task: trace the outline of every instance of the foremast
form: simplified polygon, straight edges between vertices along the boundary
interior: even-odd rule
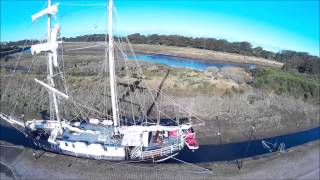
[[[32,16],[32,21],[34,22],[35,21],[39,18],[43,16],[47,15],[47,43],[40,44],[34,45],[31,48],[31,53],[33,54],[37,54],[42,52],[46,52],[47,54],[47,61],[48,73],[47,78],[48,84],[46,84],[36,79],[34,80],[47,88],[49,93],[50,115],[50,119],[53,120],[55,113],[55,116],[58,122],[59,131],[62,135],[63,131],[60,118],[58,104],[57,95],[59,95],[65,98],[68,98],[68,96],[59,91],[55,89],[55,85],[53,77],[55,76],[54,71],[54,67],[58,67],[58,45],[57,38],[60,27],[59,24],[56,24],[53,29],[51,26],[51,17],[52,15],[56,15],[57,11],[57,8],[58,4],[51,5],[51,0],[48,0],[48,7],[37,13],[33,15]],[[52,106],[54,106],[54,111],[53,113]]]
[[[108,53],[109,67],[110,85],[111,101],[112,107],[112,111],[113,123],[114,127],[118,127],[119,125],[119,112],[117,98],[116,80],[115,73],[114,53],[114,49],[113,30],[113,0],[109,0],[108,9]]]

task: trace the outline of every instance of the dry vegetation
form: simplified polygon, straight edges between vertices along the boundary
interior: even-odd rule
[[[256,81],[251,73],[242,68],[229,67],[220,69],[216,68],[211,68],[205,71],[198,71],[189,69],[169,68],[165,66],[140,62],[145,78],[145,83],[141,85],[156,90],[169,69],[169,75],[163,85],[163,92],[169,96],[160,98],[163,109],[172,115],[174,111],[166,98],[173,98],[183,107],[196,114],[205,121],[205,126],[198,126],[197,130],[201,143],[224,143],[248,139],[253,129],[255,138],[278,135],[319,126],[319,101],[309,101],[302,97],[276,93],[265,88],[259,89],[251,85]],[[16,115],[22,113],[29,115],[48,110],[48,104],[47,91],[33,81],[34,77],[44,80],[46,69],[44,56],[39,55],[30,74],[26,76],[25,70],[33,59],[28,55],[23,55],[17,72],[13,76],[10,71],[17,61],[14,57],[1,60],[1,111],[11,112],[16,104]],[[86,104],[95,109],[107,109],[103,105],[104,96],[103,87],[99,85],[98,75],[102,67],[102,49],[84,50],[79,52],[66,51],[64,58],[65,77],[68,87],[68,93],[76,103]],[[61,111],[65,118],[73,117],[78,115],[77,107],[72,103],[60,99]],[[121,74],[117,77],[119,82],[126,82],[131,77]],[[144,102],[148,107],[152,102],[152,97],[144,95]],[[133,100],[133,102],[141,101],[140,96],[134,96],[134,99],[124,98],[125,101]],[[128,64],[134,75],[137,70],[132,62]],[[126,87],[119,86],[120,95],[127,91]],[[128,103],[123,102],[121,108],[128,109]],[[94,115],[98,114],[88,110],[82,113],[88,113]],[[124,64],[120,61],[119,66]],[[62,87],[63,83],[57,84]],[[97,89],[97,94],[93,89]],[[26,77],[25,85],[23,82]]]

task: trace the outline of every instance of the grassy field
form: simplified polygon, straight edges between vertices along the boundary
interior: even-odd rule
[[[212,70],[200,71],[184,68],[165,68],[161,70],[157,69],[152,70],[148,69],[144,69],[144,73],[148,78],[146,81],[147,84],[152,87],[157,87],[158,85],[165,75],[168,69],[169,71],[169,75],[165,82],[163,89],[166,94],[176,96],[199,96],[203,95],[208,96],[220,95],[218,96],[229,95],[243,92],[250,87],[245,83],[251,81],[251,75],[242,68],[230,67],[225,68]],[[236,79],[230,76],[236,76]]]
[[[314,103],[319,103],[320,81],[320,77],[316,75],[303,74],[298,72],[288,71],[277,69],[265,68],[267,69],[262,69],[258,70],[255,77],[254,85],[258,88],[264,90],[268,92],[272,92],[278,94],[288,94],[297,98],[303,98],[306,100],[310,100],[316,102]]]

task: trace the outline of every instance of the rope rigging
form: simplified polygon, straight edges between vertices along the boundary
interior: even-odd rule
[[[121,115],[128,116],[127,110],[132,118],[136,122],[136,115],[135,111],[139,111],[147,123],[148,119],[148,116],[151,112],[153,105],[156,108],[158,123],[162,116],[163,116],[172,120],[178,120],[180,116],[188,111],[175,103],[174,104],[174,112],[175,116],[165,113],[162,109],[161,102],[158,102],[158,98],[162,100],[169,99],[170,103],[175,102],[168,96],[157,89],[148,86],[148,84],[144,83],[144,75],[141,64],[137,60],[136,56],[129,41],[128,37],[117,37],[115,46],[118,53],[116,57],[119,61],[115,61],[118,67],[122,66],[127,75],[126,79],[128,86],[126,91],[117,99],[121,101],[119,104]],[[108,79],[108,76],[105,70],[103,71],[103,66],[97,76],[98,85],[93,88],[89,95],[92,99],[91,103],[82,103],[78,101],[68,87],[70,87],[67,82],[68,70],[65,66],[65,62],[63,52],[80,51],[80,50],[94,48],[108,45],[100,43],[88,46],[76,48],[65,49],[63,43],[61,45],[62,52],[59,57],[62,64],[57,68],[58,72],[54,76],[59,76],[61,83],[59,83],[66,93],[70,95],[70,101],[63,103],[67,106],[73,106],[74,110],[78,111],[77,116],[80,115],[84,119],[89,116],[99,113],[101,117],[101,111],[92,107],[96,104],[101,85],[103,76],[104,82],[104,104],[106,110],[108,106],[107,89],[106,83]],[[64,3],[60,3],[61,5],[80,6],[89,6],[106,7],[106,4],[84,4]],[[20,61],[21,53],[17,61],[13,72],[15,72]],[[58,15],[58,22],[60,22],[65,16]],[[201,120],[195,114],[187,112],[192,116],[199,120]],[[132,76],[137,73],[139,78],[136,81]],[[152,99],[152,104],[148,105],[147,97]],[[90,8],[85,11],[79,11],[75,13],[78,13],[86,12],[94,9]],[[95,24],[95,26],[100,22],[104,15],[102,15]],[[118,93],[124,89],[116,86]],[[117,15],[117,11],[115,11],[116,16],[114,17],[115,22],[119,16]],[[107,111],[102,111],[105,116],[109,116]],[[130,52],[130,60],[126,53]],[[121,68],[116,68],[117,72],[121,71]],[[6,94],[7,88],[6,88],[3,95],[4,97]],[[16,101],[12,114],[14,111],[17,103]],[[26,47],[28,41],[24,42]],[[141,89],[141,85],[144,85],[143,89]],[[140,92],[135,91],[140,88]],[[107,48],[106,48],[105,54],[107,54]],[[31,69],[27,70],[29,74]],[[105,69],[108,65],[104,65]],[[179,111],[179,115],[175,114]],[[114,26],[115,30],[118,27]],[[89,106],[84,104],[91,104]],[[138,108],[134,107],[138,105]],[[134,63],[129,63],[130,61]],[[133,66],[135,70],[133,71]]]
[[[95,116],[100,119],[91,119],[89,120],[97,120],[99,124],[107,118],[107,120],[113,119],[113,127],[116,127],[118,115],[126,124],[128,119],[132,119],[136,126],[139,122],[143,126],[150,124],[161,124],[161,119],[167,118],[171,121],[179,121],[180,113],[184,111],[174,104],[174,112],[166,111],[163,103],[165,94],[161,92],[164,82],[169,74],[168,70],[159,86],[155,88],[147,82],[144,72],[148,67],[138,61],[134,51],[129,41],[128,37],[116,37],[115,50],[113,48],[113,36],[105,32],[104,55],[104,61],[98,69],[98,73],[93,75],[98,79],[98,86],[93,85],[92,89],[89,89],[90,93],[86,93],[85,97],[78,95],[79,89],[71,87],[82,81],[72,82],[72,71],[64,61],[68,58],[63,55],[66,52],[76,51],[98,47],[101,44],[64,50],[64,44],[58,44],[57,39],[62,40],[57,31],[53,31],[51,25],[51,16],[49,13],[48,18],[48,37],[46,43],[55,45],[53,49],[39,47],[40,51],[36,53],[44,52],[47,62],[46,72],[40,71],[44,68],[40,65],[38,66],[39,74],[32,72],[37,55],[32,55],[32,61],[24,78],[20,91],[22,92],[25,87],[28,77],[34,74],[43,77],[45,72],[47,76],[48,85],[36,79],[35,80],[43,83],[48,90],[49,96],[49,101],[50,120],[57,120],[59,128],[59,133],[62,137],[69,127],[74,130],[76,125],[72,127],[68,122],[64,124],[64,128],[60,122],[60,116],[65,117],[62,122],[76,120],[85,121]],[[161,137],[163,138],[165,132],[168,133],[173,130],[178,133],[181,139],[185,138],[183,133],[191,127],[188,123],[184,128],[158,126],[144,127],[143,133],[149,135],[148,131],[161,131]],[[176,151],[181,150],[184,141],[177,137],[174,145],[170,142],[168,147],[164,153],[169,154],[169,150],[176,155]],[[96,7],[89,9],[72,13],[70,14],[73,15],[87,12],[100,7]],[[116,83],[121,77],[127,82],[127,87],[119,85],[122,83]],[[112,114],[110,112],[109,97],[108,95],[109,89],[111,94]],[[102,102],[100,109],[94,107],[96,100]],[[76,70],[81,73],[84,59],[79,67],[75,66]],[[58,97],[55,93],[64,94],[67,100]],[[66,15],[61,16],[59,13],[57,22],[60,22]],[[185,164],[190,164],[177,158],[169,157]],[[11,115],[14,114],[18,101],[14,105]],[[87,6],[100,6],[100,4],[87,4]],[[60,3],[66,5],[81,5],[70,3]],[[107,47],[107,36],[109,39],[109,50]],[[103,98],[99,98],[99,93],[101,93],[101,88]],[[38,121],[47,123],[44,118]],[[51,5],[51,1],[48,1],[48,9]],[[58,111],[58,105],[64,107]],[[20,60],[18,60],[15,69],[17,68]],[[120,75],[113,77],[116,72]],[[119,129],[113,128],[114,133]],[[108,88],[107,81],[111,81]],[[89,99],[89,102],[84,103],[82,102]],[[142,148],[142,144],[135,147]],[[31,50],[33,54],[33,48],[36,46],[32,46]],[[126,53],[131,53],[130,58]],[[35,118],[32,123],[36,124]],[[138,113],[142,115],[139,119]],[[194,168],[198,166],[191,164]],[[98,24],[101,18],[95,23]],[[58,51],[61,46],[61,53]],[[114,51],[117,54],[113,57]],[[122,96],[117,97],[121,92]],[[54,36],[53,41],[50,36]],[[53,134],[49,134],[51,139]],[[163,144],[161,139],[161,149]],[[118,27],[113,26],[114,30]],[[110,25],[108,30],[112,29]],[[115,57],[115,63],[112,62]],[[112,138],[116,137],[112,134]],[[104,87],[101,86],[104,82]],[[35,137],[40,139],[40,136]],[[119,74],[124,72],[126,74]],[[36,126],[34,129],[38,130]],[[157,129],[150,129],[155,127]],[[132,61],[131,57],[134,57]]]

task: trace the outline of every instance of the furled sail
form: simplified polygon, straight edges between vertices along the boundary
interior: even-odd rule
[[[51,43],[44,43],[40,44],[32,45],[30,51],[31,49],[31,53],[32,55],[36,54],[39,54],[41,52],[45,52],[49,51],[53,52],[58,48],[58,44],[57,42],[53,42]]]
[[[41,11],[33,15],[32,16],[32,22],[34,22],[39,18],[43,16],[48,14],[55,15],[57,12],[57,6],[60,4],[58,3],[57,3],[53,5],[48,7],[49,8],[44,9]]]
[[[57,56],[56,51],[58,48],[58,44],[57,39],[60,28],[60,25],[58,24],[57,23],[51,31],[51,42],[44,43],[40,44],[32,45],[31,48],[31,54],[37,54],[41,52],[45,52],[50,51],[54,54],[52,56],[53,58],[53,64],[56,66],[58,66],[57,60]]]
[[[133,131],[129,131],[125,133],[121,143],[121,145],[126,146],[141,146],[148,147],[148,132],[141,132]]]
[[[60,24],[56,24],[52,30],[51,31],[51,43],[56,43],[57,45],[57,38],[59,34],[60,28]],[[53,64],[56,67],[58,67],[58,60],[57,53],[57,49],[55,49],[51,55],[50,53],[50,58],[52,58]]]

